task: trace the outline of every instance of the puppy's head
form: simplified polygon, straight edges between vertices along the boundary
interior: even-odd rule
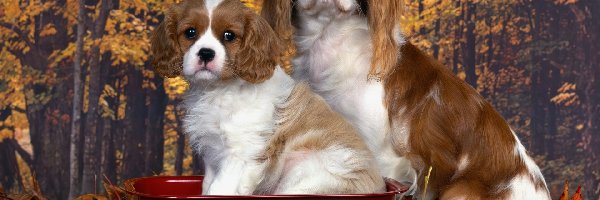
[[[320,19],[336,20],[354,15],[364,16],[368,19],[373,47],[373,56],[369,76],[382,78],[388,74],[397,63],[400,50],[400,45],[404,42],[401,35],[400,24],[401,14],[403,13],[404,7],[401,0],[286,0],[265,0],[263,4],[262,16],[269,21],[269,23],[277,33],[287,44],[293,44],[292,37],[294,28],[291,21],[299,15],[303,15]]]
[[[275,69],[276,65],[280,63],[283,52],[283,48],[277,36],[266,21],[245,6],[238,0],[186,0],[173,6],[166,12],[164,21],[159,25],[152,37],[152,50],[154,57],[153,63],[156,70],[159,74],[169,77],[173,77],[182,74],[191,82],[212,82],[239,78],[252,83],[260,83],[271,77]]]

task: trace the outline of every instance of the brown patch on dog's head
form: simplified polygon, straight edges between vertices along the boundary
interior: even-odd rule
[[[262,6],[261,15],[268,23],[273,29],[275,33],[281,40],[281,45],[285,48],[282,57],[282,67],[289,73],[293,70],[293,66],[291,64],[291,59],[295,54],[296,50],[294,41],[293,37],[294,33],[294,28],[292,24],[293,2],[284,0],[264,0]]]
[[[401,17],[404,12],[404,5],[402,1],[392,0],[356,0],[358,11],[355,13],[365,14],[368,19],[372,39],[373,51],[373,57],[369,72],[369,78],[382,79],[391,73],[397,64],[402,42],[400,24]],[[294,47],[293,35],[294,33],[293,19],[296,12],[302,12],[293,9],[297,2],[289,0],[265,0],[263,4],[262,15],[269,23],[284,42],[285,45]],[[317,2],[315,1],[306,5],[308,7],[298,10],[307,10]],[[341,4],[333,4],[338,6]]]
[[[192,45],[191,41],[182,38],[184,34],[180,34],[182,25],[187,23],[195,26],[208,27],[208,22],[206,17],[199,17],[207,15],[203,0],[198,0],[196,1],[185,1],[179,4],[172,5],[165,13],[165,17],[162,23],[156,28],[151,36],[151,52],[153,56],[152,63],[156,72],[162,76],[171,78],[181,75],[183,60],[183,53]]]
[[[220,71],[214,71],[220,80],[226,80],[234,78],[240,78],[252,83],[260,83],[271,77],[274,72],[276,66],[283,63],[284,48],[282,46],[282,42],[266,21],[253,11],[237,0],[224,0],[208,11],[204,1],[186,0],[174,5],[165,13],[165,19],[157,28],[151,38],[154,69],[162,76],[171,77],[181,75],[183,69],[184,55],[199,56],[199,52],[188,52],[193,45],[204,37],[214,37],[221,44],[211,43],[212,47],[216,45],[223,47],[225,51],[216,52],[214,56],[223,58],[225,63],[219,63]],[[190,65],[190,73],[194,73],[194,61],[185,61],[186,65]],[[194,35],[185,35],[188,30],[196,31]],[[231,38],[225,38],[225,34],[230,34]]]
[[[279,38],[266,21],[249,8],[245,7],[238,1],[224,1],[214,10],[211,30],[212,29],[214,35],[221,35],[226,31],[230,31],[234,33],[239,41],[231,42],[221,41],[225,47],[227,56],[225,65],[225,69],[231,72],[228,76],[235,76],[252,83],[260,83],[270,78],[273,74],[276,66],[282,64],[283,47]]]

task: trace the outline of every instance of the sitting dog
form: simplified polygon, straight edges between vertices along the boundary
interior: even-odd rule
[[[294,62],[294,76],[299,79],[308,80],[312,88],[326,100],[334,110],[339,112],[357,128],[376,157],[382,175],[419,186],[419,190],[424,190],[424,180],[429,168],[432,167],[427,194],[427,198],[455,199],[550,199],[545,181],[538,167],[508,125],[489,103],[472,88],[442,65],[405,40],[400,28],[402,0],[266,0],[263,5],[263,15],[284,41],[295,42],[298,54]]]
[[[282,43],[266,21],[237,0],[187,0],[173,6],[166,12],[164,21],[159,25],[152,38],[153,63],[160,74],[175,77],[181,70],[190,85],[183,103],[188,115],[184,117],[184,129],[194,149],[203,156],[206,172],[203,187],[203,195],[295,194],[339,194],[384,192],[385,183],[377,170],[371,153],[351,125],[330,109],[325,101],[311,91],[306,83],[297,83],[279,67],[285,50]]]

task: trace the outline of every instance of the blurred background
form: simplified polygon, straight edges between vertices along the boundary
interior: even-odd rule
[[[149,34],[162,19],[164,10],[174,0],[1,0],[0,8],[0,193],[17,194],[40,194],[50,199],[65,199],[91,193],[104,194],[101,179],[118,185],[127,178],[157,175],[198,175],[203,173],[201,164],[187,145],[186,139],[180,130],[182,112],[176,107],[187,84],[181,79],[164,79],[155,75],[149,63]],[[600,53],[598,37],[600,25],[600,0],[404,0],[407,5],[403,26],[411,41],[440,61],[480,92],[505,117],[542,169],[554,199],[559,197],[565,180],[571,181],[571,192],[579,185],[583,186],[584,199],[600,199]],[[261,2],[248,0],[248,6],[259,9]]]

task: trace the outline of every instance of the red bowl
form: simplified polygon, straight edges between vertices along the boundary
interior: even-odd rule
[[[275,199],[298,200],[304,199],[341,200],[390,200],[395,200],[395,196],[407,191],[408,188],[393,181],[386,181],[388,192],[376,194],[320,195],[271,195],[231,196],[201,196],[203,176],[154,176],[152,177],[146,177],[129,179],[124,182],[125,190],[128,194],[137,199],[144,200],[173,199],[261,199]]]

